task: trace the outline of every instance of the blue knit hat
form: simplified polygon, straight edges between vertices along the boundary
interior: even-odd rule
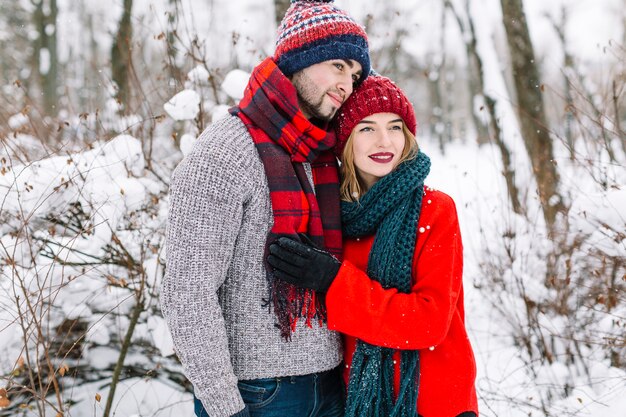
[[[370,63],[367,36],[362,26],[357,23],[344,11],[331,4],[334,0],[291,0],[291,5],[287,11],[278,29],[278,34],[274,59],[283,73],[288,76],[309,66],[325,61],[335,59],[351,59],[360,63],[362,67],[361,82],[367,77],[370,71]]]

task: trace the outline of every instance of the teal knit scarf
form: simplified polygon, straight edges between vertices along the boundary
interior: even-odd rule
[[[430,159],[420,151],[417,156],[400,164],[394,171],[382,178],[357,202],[342,202],[342,219],[344,236],[359,237],[376,234],[369,256],[367,271],[369,277],[380,282],[383,288],[395,288],[404,293],[410,293],[412,286],[412,262],[416,240],[416,230],[422,203],[424,180],[430,170]],[[345,417],[417,417],[417,400],[419,384],[419,350],[401,350],[400,387],[395,405],[393,399],[394,349],[375,346],[359,340],[352,360]]]

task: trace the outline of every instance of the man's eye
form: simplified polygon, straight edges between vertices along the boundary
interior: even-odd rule
[[[334,64],[337,69],[342,70],[343,70],[344,66],[342,63],[336,63]]]

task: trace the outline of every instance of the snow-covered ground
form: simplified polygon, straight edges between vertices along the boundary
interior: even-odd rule
[[[104,409],[113,367],[119,357],[119,346],[129,328],[132,310],[141,302],[142,308],[124,364],[138,370],[119,383],[113,405],[116,417],[192,415],[191,395],[177,383],[180,376],[168,332],[158,308],[158,290],[164,266],[163,232],[167,214],[167,185],[173,164],[190,150],[199,133],[193,121],[202,109],[216,119],[228,108],[209,99],[206,68],[199,66],[189,72],[185,86],[162,105],[170,127],[177,122],[181,152],[173,148],[170,131],[154,134],[155,164],[148,168],[140,139],[122,134],[107,142],[98,141],[82,152],[62,152],[24,164],[11,157],[16,144],[35,149],[38,139],[20,133],[10,137],[0,153],[0,373],[16,381],[27,382],[28,364],[36,365],[23,348],[25,334],[32,353],[44,353],[36,329],[48,335],[77,319],[84,328],[79,341],[82,357],[67,356],[54,359],[54,369],[84,369],[97,377],[57,374],[65,389],[64,398],[73,402],[65,416],[99,416]],[[612,367],[606,348],[612,339],[618,356],[623,351],[626,317],[623,294],[616,294],[621,303],[608,312],[581,298],[585,288],[574,289],[567,301],[572,313],[570,317],[539,311],[533,317],[543,331],[533,334],[522,293],[534,302],[549,300],[558,294],[544,285],[545,255],[554,245],[546,236],[529,172],[522,172],[528,166],[498,53],[502,46],[501,19],[497,0],[473,0],[472,7],[488,80],[486,88],[499,99],[498,112],[527,198],[528,220],[510,211],[498,150],[490,145],[479,146],[467,138],[459,138],[446,145],[444,155],[425,129],[417,133],[420,146],[434,161],[428,184],[451,195],[457,204],[465,249],[465,288],[466,320],[478,364],[477,386],[482,416],[513,417],[550,415],[595,417],[626,416],[626,373],[623,357],[615,360],[621,367]],[[556,148],[556,160],[566,196],[572,207],[568,215],[570,235],[563,242],[579,244],[571,259],[573,280],[585,278],[575,267],[587,268],[586,252],[600,258],[626,258],[626,214],[626,161],[618,143],[614,143],[618,161],[610,162],[602,152],[581,142],[577,162],[570,161],[563,149]],[[562,5],[570,11],[566,33],[582,72],[593,62],[611,67],[605,47],[623,37],[623,0],[525,1],[532,35],[547,76],[561,73],[562,50],[546,15],[557,19]],[[272,47],[271,2],[214,0],[210,7],[191,0],[182,0],[187,35],[197,30],[208,38],[210,65],[221,66],[232,57],[228,44],[233,30],[239,31],[242,39],[234,53],[245,71]],[[402,18],[393,25],[410,21],[410,39],[420,40],[405,46],[416,59],[423,59],[437,41],[439,0],[397,2]],[[113,32],[120,8],[93,4],[102,24],[98,39],[102,48],[110,48],[108,33]],[[137,3],[137,20],[160,28],[165,24],[162,14],[155,12],[167,7],[165,0]],[[368,13],[384,13],[388,3],[342,0],[336,2],[364,22]],[[237,69],[226,76],[220,92],[235,100],[240,98],[248,73]],[[86,41],[75,33],[78,26],[66,24],[59,28],[62,55]],[[456,32],[449,24],[446,45],[462,63],[465,52]],[[107,104],[111,123],[126,127],[140,120],[138,116],[116,119],[113,99]],[[554,359],[548,361],[534,344],[547,336]],[[16,131],[29,122],[20,112],[8,119],[9,128]],[[385,44],[385,33],[371,34],[372,46]],[[80,17],[66,11],[63,22],[67,24]],[[495,272],[502,272],[501,287],[494,287]],[[22,410],[25,415],[37,415],[35,408]],[[68,1],[59,1],[61,9],[69,10]],[[521,344],[525,334],[533,346]],[[35,302],[32,310],[25,300]]]

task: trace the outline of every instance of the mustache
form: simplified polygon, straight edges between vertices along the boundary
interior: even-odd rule
[[[326,90],[325,94],[331,93],[341,98],[341,102],[342,104],[345,102],[346,98],[346,94],[340,90],[336,89],[330,89]]]

